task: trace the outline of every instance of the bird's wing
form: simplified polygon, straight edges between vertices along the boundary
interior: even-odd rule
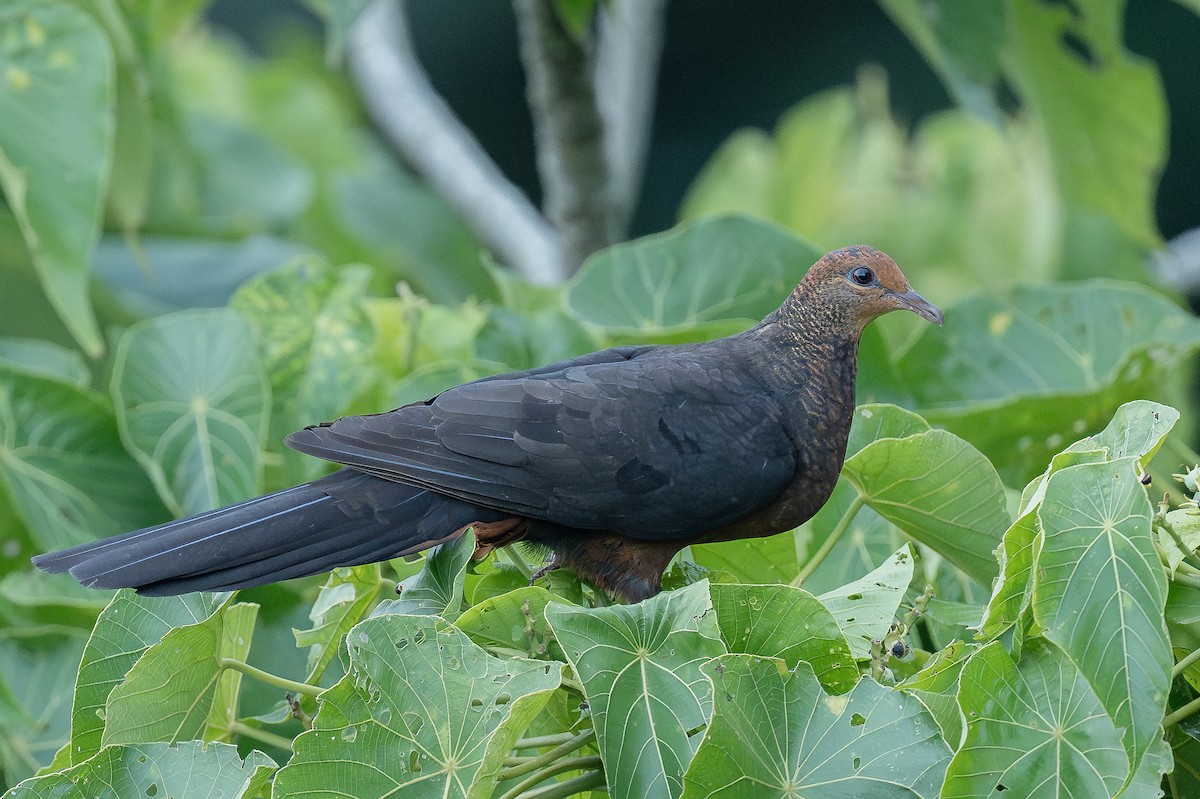
[[[685,538],[731,523],[771,503],[791,480],[797,469],[796,449],[783,427],[777,403],[733,365],[708,356],[659,357],[651,356],[571,364],[530,374],[487,379],[449,389],[430,402],[375,415],[349,417],[294,433],[287,441],[295,449],[394,480],[414,484],[483,506],[575,528],[614,530],[634,537],[653,539]]]

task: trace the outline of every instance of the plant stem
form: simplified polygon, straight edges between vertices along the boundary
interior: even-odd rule
[[[595,729],[587,729],[571,738],[547,752],[534,758],[527,762],[507,768],[501,769],[498,773],[498,779],[507,780],[522,776],[549,764],[565,755],[582,747],[592,740],[595,736]]]
[[[1188,668],[1200,660],[1200,649],[1192,652],[1179,661],[1172,669],[1171,676],[1173,679],[1179,676]]]
[[[1165,717],[1163,723],[1163,727],[1169,727],[1190,716],[1200,712],[1200,696],[1179,708]]]
[[[1193,588],[1200,589],[1200,577],[1180,571],[1177,571],[1172,574],[1168,575],[1170,580]]]
[[[549,778],[568,771],[579,770],[602,767],[601,757],[596,756],[586,756],[560,760],[548,767],[530,775],[501,796],[501,799],[508,799],[512,797],[517,797]]]
[[[324,689],[308,684],[287,679],[267,672],[250,665],[242,661],[230,658],[221,658],[219,664],[224,669],[233,669],[267,684],[297,693],[317,697]]]
[[[365,106],[387,139],[464,220],[500,261],[520,272],[526,279],[539,284],[557,284],[567,276],[560,250],[560,236],[517,186],[512,183],[434,89],[419,62],[409,36],[406,17],[399,0],[375,0],[361,14],[349,33],[348,62]]]
[[[547,746],[557,746],[577,737],[580,733],[568,732],[554,734],[517,740],[512,749],[518,749],[541,748]]]
[[[587,772],[577,777],[540,788],[518,794],[508,793],[504,794],[500,799],[564,799],[595,787],[599,787],[605,785],[605,779],[602,771],[596,770]]]
[[[617,222],[604,150],[604,127],[596,101],[589,42],[577,41],[565,27],[553,0],[513,0],[520,43],[519,49],[526,76],[526,95],[533,119],[538,170],[543,190],[543,209],[561,235],[563,263],[568,273],[573,273],[588,255],[617,240]]]
[[[531,580],[535,572],[521,554],[515,545],[509,545],[501,548],[507,558],[527,580]]]
[[[257,729],[239,721],[234,721],[231,727],[231,731],[237,734],[286,751],[293,751],[293,740],[268,731]]]
[[[797,576],[790,584],[795,587],[800,587],[807,578],[811,576],[832,550],[836,544],[849,528],[854,518],[865,503],[864,497],[860,493],[854,499],[834,528],[818,550],[804,565]]]

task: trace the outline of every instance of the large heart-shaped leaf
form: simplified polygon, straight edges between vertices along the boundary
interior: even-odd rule
[[[98,235],[115,129],[113,56],[103,30],[90,14],[69,4],[12,0],[0,10],[0,120],[0,188],[17,221],[45,292],[61,319],[87,353],[98,356],[104,348],[89,298],[90,255]]]
[[[877,797],[881,799],[936,799],[951,753],[931,716],[915,698],[883,687],[869,679],[862,679],[849,694],[837,698],[826,696],[806,663],[789,672],[778,659],[729,654],[706,663],[703,670],[713,683],[715,698],[712,722],[685,777],[684,799],[763,799],[793,796],[808,799],[841,799],[845,797]]]
[[[458,617],[461,609],[466,568],[476,547],[474,532],[469,529],[456,539],[437,545],[426,552],[424,564],[420,571],[404,580],[399,587],[400,598],[382,601],[372,612],[372,616],[391,614],[438,615],[452,621]]]
[[[261,489],[261,447],[268,422],[270,391],[254,346],[253,331],[243,317],[231,310],[185,311],[144,321],[132,327],[121,337],[114,360],[112,384],[123,440],[152,478],[161,497],[177,515],[190,515],[245,499]]]
[[[491,796],[505,756],[560,683],[562,665],[516,658],[503,660],[491,656],[442,620],[426,616],[388,615],[362,621],[347,637],[350,659],[349,673],[324,694],[312,729],[296,738],[293,760],[276,776],[273,797],[345,797],[349,785],[358,799],[396,796],[481,799]]]
[[[1032,601],[1034,616],[1049,637],[1069,655],[1117,727],[1125,730],[1121,740],[1134,770],[1161,731],[1173,663],[1163,616],[1167,591],[1166,578],[1156,551],[1150,525],[1152,510],[1146,491],[1138,479],[1137,457],[1128,457],[1110,462],[1088,463],[1062,469],[1048,478],[1045,498],[1037,512],[1042,534]]]
[[[1117,730],[1089,685],[1065,654],[1036,638],[1026,644],[1019,663],[1015,663],[998,643],[989,644],[968,660],[960,677],[958,700],[966,720],[966,739],[949,766],[942,798],[959,799],[1005,795],[1042,799],[1062,796],[1061,788],[1068,785],[1077,796],[1116,796],[1129,770]]]
[[[130,797],[170,797],[174,799],[210,799],[217,796],[227,799],[255,799],[268,789],[268,779],[277,766],[270,758],[254,750],[243,760],[233,745],[190,741],[178,744],[150,743],[108,747],[86,762],[24,782],[5,795],[5,799],[126,799]]]
[[[726,320],[756,321],[781,305],[808,269],[823,254],[812,245],[771,224],[737,216],[705,218],[682,224],[674,230],[605,249],[586,261],[566,294],[567,307],[577,318],[613,333],[657,335]]]
[[[702,663],[725,652],[710,599],[707,579],[634,605],[586,609],[551,603],[545,614],[583,687],[593,718],[610,794],[616,799],[681,796],[683,772],[692,758],[694,744],[688,734],[706,723],[712,707],[711,683],[701,672]]]

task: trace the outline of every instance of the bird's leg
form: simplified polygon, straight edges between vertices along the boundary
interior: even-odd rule
[[[539,579],[562,566],[562,563],[557,553],[552,552],[549,559],[530,577],[529,583],[532,585]]]
[[[520,517],[515,517],[493,522],[481,522],[477,521],[464,527],[460,532],[465,532],[467,527],[473,528],[476,538],[476,548],[472,556],[472,560],[480,560],[486,557],[495,548],[516,542],[524,537],[528,527],[528,520]]]

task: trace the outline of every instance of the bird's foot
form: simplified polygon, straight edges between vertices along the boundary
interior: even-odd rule
[[[549,560],[531,576],[529,582],[531,586],[539,579],[563,566],[557,554],[552,554]]]

